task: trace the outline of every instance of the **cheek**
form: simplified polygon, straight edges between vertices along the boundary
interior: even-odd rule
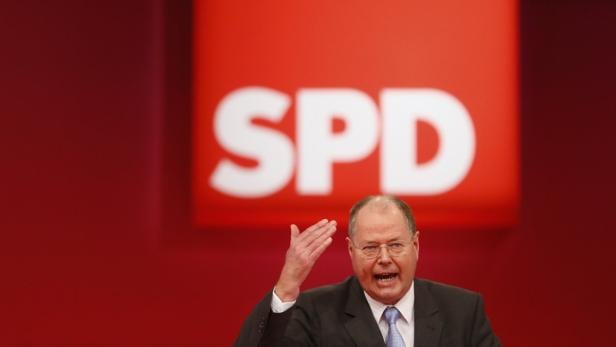
[[[402,274],[409,274],[409,272],[413,272],[413,270],[415,267],[416,263],[416,259],[414,255],[413,256],[408,258],[403,261],[402,261],[395,264],[399,267],[398,268]]]
[[[359,277],[364,277],[367,270],[368,269],[369,269],[366,263],[367,262],[362,261],[362,259],[355,257],[351,257],[352,262],[352,266],[354,271],[358,278]]]
[[[359,272],[366,278],[372,278],[373,270],[373,262],[369,262],[365,261],[358,264],[359,267],[358,268]]]

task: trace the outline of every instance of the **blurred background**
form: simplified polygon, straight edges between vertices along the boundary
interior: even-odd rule
[[[276,281],[288,242],[288,230],[205,230],[194,227],[192,209],[192,164],[193,1],[4,1],[0,13],[0,96],[2,165],[0,171],[0,345],[124,345],[231,346],[246,315]],[[418,275],[482,292],[493,328],[506,346],[608,346],[616,337],[611,325],[616,285],[611,272],[616,263],[610,253],[616,241],[611,225],[616,169],[612,154],[614,150],[616,55],[616,3],[597,0],[519,0],[519,48],[520,186],[519,216],[513,226],[490,230],[422,230]],[[352,271],[340,233],[306,282],[306,288],[343,279]]]

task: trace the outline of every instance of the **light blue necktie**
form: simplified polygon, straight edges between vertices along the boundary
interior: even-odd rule
[[[389,326],[389,330],[387,335],[386,344],[387,347],[404,347],[406,346],[402,337],[396,326],[396,322],[400,315],[400,313],[397,308],[393,307],[388,307],[384,313],[385,318]]]

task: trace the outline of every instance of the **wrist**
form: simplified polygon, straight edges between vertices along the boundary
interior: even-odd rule
[[[274,292],[282,302],[291,302],[296,300],[299,295],[300,291],[298,287],[291,286],[291,287],[287,286],[280,282],[276,284],[274,288]]]

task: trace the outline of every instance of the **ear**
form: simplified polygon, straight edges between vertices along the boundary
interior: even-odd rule
[[[415,235],[414,235],[412,243],[414,248],[415,248],[416,257],[418,258],[419,256],[419,231],[416,231]]]
[[[351,241],[349,237],[348,236],[344,239],[347,241],[347,247],[349,255],[350,256],[352,257],[352,250],[353,246]]]

